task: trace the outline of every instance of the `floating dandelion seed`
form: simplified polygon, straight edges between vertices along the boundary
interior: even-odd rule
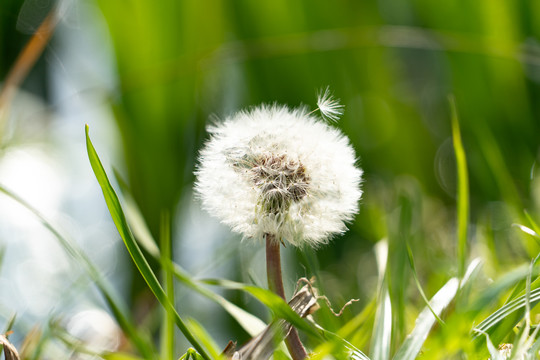
[[[326,119],[332,121],[337,121],[343,115],[344,111],[344,105],[339,104],[339,99],[335,100],[328,86],[324,91],[322,90],[318,93],[317,102],[318,110],[320,110],[322,116]]]
[[[211,137],[200,153],[200,162],[196,172],[197,180],[195,188],[206,210],[246,238],[263,239],[268,233],[280,240],[296,246],[309,245],[315,247],[328,241],[333,235],[343,233],[346,229],[345,222],[351,220],[358,210],[358,201],[362,194],[360,187],[362,171],[355,166],[356,157],[348,139],[339,130],[328,125],[302,108],[292,109],[277,105],[269,106],[263,105],[247,111],[241,111],[225,119],[222,123],[209,127]],[[319,107],[323,115],[336,117],[343,109],[330,97],[328,88],[319,99]]]

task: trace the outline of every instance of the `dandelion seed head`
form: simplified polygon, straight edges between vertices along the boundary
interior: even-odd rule
[[[326,242],[333,236],[346,230],[345,222],[350,221],[358,211],[358,202],[362,194],[360,187],[362,171],[355,166],[356,158],[348,139],[338,130],[321,121],[303,108],[291,109],[279,105],[267,106],[263,105],[247,111],[241,111],[227,118],[222,122],[209,127],[210,138],[201,151],[196,175],[197,179],[195,188],[204,208],[245,238],[262,239],[265,234],[274,234],[277,238],[296,246],[310,245],[315,247]]]
[[[344,111],[344,105],[340,104],[339,99],[335,100],[328,87],[320,91],[317,97],[317,104],[322,116],[326,119],[332,121],[337,121],[343,115]]]

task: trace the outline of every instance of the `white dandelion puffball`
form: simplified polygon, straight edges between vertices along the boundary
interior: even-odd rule
[[[303,108],[291,109],[277,105],[269,106],[263,105],[247,111],[241,111],[227,118],[223,122],[207,128],[211,136],[200,153],[195,189],[202,202],[203,208],[246,238],[263,239],[266,233],[295,246],[310,245],[314,247],[327,242],[332,236],[346,231],[345,222],[351,220],[358,211],[358,202],[362,194],[360,187],[362,171],[355,166],[356,158],[355,153],[347,137]]]

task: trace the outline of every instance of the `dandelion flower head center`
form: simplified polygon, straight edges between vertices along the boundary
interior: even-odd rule
[[[244,174],[248,181],[252,183],[259,192],[260,210],[269,214],[276,214],[286,212],[291,204],[299,201],[306,196],[309,188],[310,179],[303,164],[298,160],[278,151],[273,151],[253,152],[252,148],[245,153],[239,158],[229,157],[232,161],[234,168]],[[270,148],[279,148],[275,145]]]

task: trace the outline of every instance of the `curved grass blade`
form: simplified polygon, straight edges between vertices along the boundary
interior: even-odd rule
[[[128,225],[119,200],[108,178],[101,162],[89,136],[89,128],[86,124],[85,131],[88,156],[95,175],[102,189],[104,197],[112,218],[121,237],[136,266],[154,295],[164,308],[173,315],[177,326],[186,338],[205,359],[210,359],[199,342],[193,336],[181,318],[163,289],[134,238]]]
[[[432,298],[430,302],[431,311],[428,307],[425,307],[416,320],[416,326],[406,339],[393,358],[395,360],[411,360],[417,357],[436,319],[432,311],[439,315],[450,303],[456,295],[459,288],[464,286],[469,280],[477,268],[481,263],[479,259],[475,259],[470,264],[465,275],[461,281],[456,278],[451,278]]]
[[[209,290],[198,282],[179,265],[170,260],[166,260],[162,257],[159,249],[145,222],[141,213],[133,198],[129,194],[127,186],[119,174],[115,171],[115,177],[119,184],[124,196],[125,204],[124,208],[126,217],[131,226],[136,239],[142,248],[148,252],[156,261],[160,261],[162,267],[166,267],[171,268],[174,275],[177,279],[193,290],[213,301],[219,305],[233,317],[238,323],[251,337],[255,337],[265,329],[266,325],[262,320],[232,303],[221,296]]]
[[[125,194],[126,201],[127,205],[125,213],[129,223],[135,223],[133,231],[139,244],[156,260],[161,262],[162,267],[171,268],[174,277],[188,287],[218,304],[233,317],[244,330],[252,337],[254,337],[265,329],[266,325],[262,320],[227,300],[224,297],[209,290],[197,281],[186,271],[179,265],[173,262],[171,259],[167,260],[162,257],[161,253],[145,223],[136,204],[129,194]]]
[[[535,222],[531,216],[528,211],[525,210],[524,213],[526,218],[529,222],[530,223],[533,230],[536,234],[540,234],[540,226]]]
[[[160,261],[162,267],[166,267],[171,268],[175,278],[193,290],[213,301],[219,305],[232,316],[245,331],[252,337],[254,337],[265,329],[266,325],[262,320],[232,303],[220,295],[209,290],[197,281],[179,265],[169,260],[164,259],[141,214],[135,202],[127,192],[124,196],[126,201],[125,212],[128,223],[133,225],[133,232],[137,241],[156,261]],[[122,189],[127,190],[126,185],[119,185]],[[116,179],[122,179],[116,174]]]
[[[305,320],[300,317],[281,297],[270,291],[265,289],[245,284],[227,280],[217,279],[208,279],[201,282],[211,285],[215,285],[230,289],[242,290],[250,294],[270,309],[276,317],[286,320],[298,328],[315,337],[320,338],[320,334]]]
[[[493,330],[494,327],[513,313],[526,307],[527,299],[526,301],[527,294],[526,294],[519,297],[508,303],[496,311],[478,325],[474,330],[480,333],[485,332],[487,333]],[[532,307],[533,306],[540,301],[540,288],[536,288],[530,292],[530,299],[529,301]],[[509,325],[513,328],[515,324]]]
[[[432,313],[433,314],[440,325],[444,325],[444,322],[432,308],[421,286],[416,270],[414,260],[412,253],[412,251],[408,243],[406,244],[407,248],[407,252],[409,261],[412,271],[414,279],[421,296],[425,302],[427,307]]]
[[[502,293],[506,291],[512,286],[525,280],[529,273],[529,265],[522,265],[506,273],[499,279],[498,279],[482,292],[470,307],[471,310],[476,312],[481,310],[487,308],[489,304],[500,297]],[[533,268],[532,276],[540,275],[540,267],[537,266]]]
[[[28,210],[39,219],[43,226],[52,233],[59,242],[63,249],[76,261],[77,265],[82,266],[89,277],[95,284],[104,298],[120,327],[140,353],[149,359],[153,358],[156,352],[152,344],[141,337],[138,333],[128,313],[126,305],[120,299],[120,298],[91,261],[75,243],[63,235],[39,212],[24,200],[7,189],[0,185],[0,191],[17,202]]]
[[[331,340],[325,342],[317,346],[310,358],[310,360],[320,360],[324,359],[329,355],[334,354],[336,350],[343,346],[349,346],[355,355],[354,359],[358,359],[369,360],[369,358],[350,342],[346,340],[354,334],[354,336],[359,336],[362,338],[369,338],[371,330],[371,326],[366,326],[366,324],[371,324],[371,318],[374,318],[374,314],[376,311],[376,298],[374,298],[362,311],[347,323],[336,333],[332,333],[327,330],[323,331],[325,335],[335,335],[334,337],[330,336]],[[366,327],[366,331],[361,331],[362,327]]]
[[[205,288],[196,281],[192,280],[185,270],[184,270],[178,265],[174,263],[174,273],[175,277],[189,287],[196,291],[200,294],[215,302],[230,314],[242,327],[248,334],[254,337],[265,329],[266,325],[262,320],[225,299],[225,298]]]
[[[310,358],[310,360],[322,360],[327,358],[327,355],[331,354],[335,357],[340,349],[343,349],[347,351],[346,358],[356,360],[370,360],[370,358],[348,341],[346,340],[338,334],[327,330],[316,324],[315,323],[316,328],[320,330],[322,333],[328,340],[317,348],[313,353]]]
[[[125,181],[115,168],[113,168],[114,179],[118,183],[120,192],[123,198],[123,208],[126,218],[134,236],[140,246],[156,260],[160,261],[161,257],[160,250],[153,236],[148,228],[143,216],[139,208],[136,203],[135,199],[131,196],[129,188]]]

